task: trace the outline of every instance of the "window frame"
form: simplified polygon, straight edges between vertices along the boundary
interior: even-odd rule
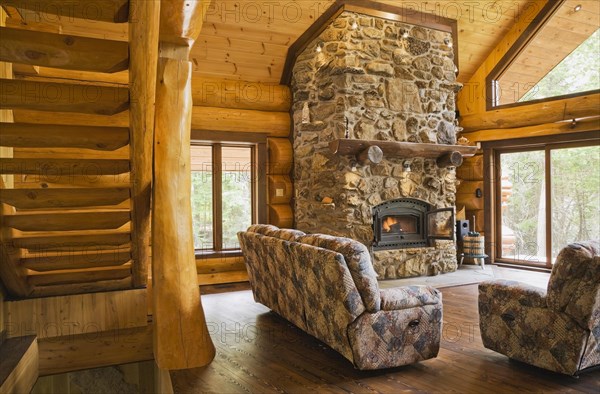
[[[267,139],[265,134],[253,134],[230,132],[223,132],[191,130],[190,146],[210,146],[212,150],[212,164],[213,234],[213,249],[195,249],[195,258],[228,257],[242,256],[240,248],[230,249],[224,249],[222,243],[223,239],[222,226],[222,147],[251,147],[251,167],[252,223],[266,223],[266,175],[267,150],[266,145]]]
[[[503,140],[498,141],[482,142],[482,147],[484,154],[484,196],[485,218],[484,233],[486,237],[486,250],[491,259],[495,263],[529,267],[552,269],[552,202],[551,151],[556,149],[582,147],[600,145],[600,130],[589,132],[581,132],[568,134]],[[526,152],[527,151],[543,151],[545,156],[544,166],[546,190],[545,201],[546,209],[545,213],[546,229],[546,261],[539,263],[502,257],[502,234],[501,229],[502,225],[501,198],[501,170],[500,155],[504,153]]]
[[[550,1],[545,5],[510,48],[486,77],[485,84],[486,111],[516,107],[566,99],[600,93],[600,89],[568,94],[521,102],[499,105],[496,104],[496,82],[502,75],[512,64],[515,59],[526,49],[528,44],[533,40],[538,32],[567,0],[559,0],[557,1]]]

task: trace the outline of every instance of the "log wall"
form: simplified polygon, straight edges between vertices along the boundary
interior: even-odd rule
[[[267,136],[267,164],[266,173],[259,173],[258,177],[266,178],[267,205],[258,209],[266,209],[268,223],[283,227],[293,227],[292,200],[293,188],[290,176],[292,165],[292,148],[289,138],[291,131],[290,111],[291,101],[289,88],[283,85],[229,80],[194,76],[192,83],[193,110],[192,129],[204,132],[234,133],[261,134]],[[245,281],[248,279],[242,256],[236,257],[196,257],[199,284],[203,285]]]

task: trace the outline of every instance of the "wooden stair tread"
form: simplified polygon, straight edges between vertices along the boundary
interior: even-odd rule
[[[0,174],[34,174],[52,177],[67,177],[81,175],[85,176],[108,175],[116,175],[126,173],[130,171],[130,165],[129,160],[119,159],[58,159],[16,158],[3,158],[0,164]]]
[[[110,250],[105,252],[89,251],[82,253],[54,253],[45,253],[38,255],[33,255],[21,258],[20,264],[28,269],[40,272],[71,269],[79,269],[110,266],[119,266],[131,261],[131,250]]]
[[[117,211],[100,213],[95,212],[79,213],[57,213],[43,214],[31,213],[12,215],[8,215],[3,218],[5,226],[14,228],[23,231],[62,231],[104,229],[117,229],[130,221],[130,213],[127,211]]]
[[[44,32],[29,31],[4,27],[0,27],[0,61],[82,71],[90,71],[108,73],[122,71],[128,68],[129,56],[127,42],[82,37]]]
[[[57,15],[65,16],[71,18],[76,18],[118,23],[124,23],[128,21],[129,13],[129,0],[94,0],[93,4],[93,8],[88,7],[87,1],[59,0],[2,0],[1,5],[20,8]]]
[[[53,250],[62,248],[83,247],[87,247],[92,248],[100,246],[119,246],[129,243],[131,239],[130,233],[116,233],[77,235],[64,235],[60,234],[54,235],[35,235],[15,236],[9,241],[14,247],[34,250],[38,251],[45,250]]]
[[[93,282],[107,280],[115,280],[127,278],[131,275],[131,264],[127,264],[119,267],[104,267],[82,270],[67,271],[51,272],[35,273],[28,276],[28,282],[34,286],[40,286],[66,284],[86,282]]]
[[[30,392],[38,378],[39,370],[38,366],[39,356],[36,336],[24,336],[7,339],[0,347],[0,393],[15,393]]]
[[[22,209],[79,207],[116,205],[130,198],[130,188],[65,188],[63,189],[7,189],[0,191],[0,202]]]
[[[0,136],[0,146],[27,148],[49,148],[53,147],[70,148],[80,148],[107,151],[113,151],[129,144],[129,129],[120,127],[76,126],[53,125],[47,124],[7,123],[0,123],[0,128],[2,132]]]
[[[113,115],[129,109],[129,88],[115,87],[34,81],[2,78],[0,82],[0,109],[22,109],[61,112],[70,112],[103,115]]]

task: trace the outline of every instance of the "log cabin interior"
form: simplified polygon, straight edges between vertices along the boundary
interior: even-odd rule
[[[600,392],[600,309],[600,3],[596,0],[489,0],[469,1],[379,0],[0,0],[0,393],[10,393],[448,392]]]

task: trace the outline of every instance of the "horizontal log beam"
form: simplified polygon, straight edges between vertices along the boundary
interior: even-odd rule
[[[125,111],[111,116],[65,112],[53,112],[30,110],[13,110],[14,122],[19,123],[50,124],[61,125],[95,126],[110,127],[129,127],[129,111]]]
[[[33,286],[32,297],[45,297],[71,295],[79,295],[88,293],[92,293],[113,291],[128,290],[132,288],[132,280],[130,276],[126,278],[117,280],[98,281],[72,284],[51,285],[45,286]],[[85,335],[89,337],[89,333]]]
[[[288,137],[291,129],[290,113],[249,110],[225,108],[194,106],[192,112],[192,129],[202,131],[225,131],[234,132],[263,133],[273,137]]]
[[[0,61],[74,70],[110,73],[127,70],[129,59],[128,44],[125,42],[57,34],[44,32],[39,32],[0,27]]]
[[[286,175],[290,173],[292,169],[293,157],[293,148],[291,142],[286,138],[269,138],[267,141],[268,158],[267,167],[267,173],[270,175]]]
[[[245,270],[245,265],[243,256],[239,256],[235,257],[211,258],[196,257],[196,266],[198,274],[212,274],[222,272]]]
[[[12,243],[15,247],[20,248],[29,249],[34,252],[45,250],[53,250],[67,248],[79,248],[84,247],[91,251],[91,247],[102,246],[120,246],[129,243],[131,238],[129,233],[111,233],[107,234],[81,235],[49,235],[21,236],[7,241]]]
[[[58,15],[67,17],[109,22],[118,23],[123,23],[128,21],[129,13],[129,0],[94,0],[94,2],[66,0],[0,0],[2,6],[21,8],[53,15]]]
[[[69,213],[37,214],[21,214],[6,216],[4,218],[4,226],[11,227],[23,231],[66,231],[89,230],[116,229],[130,221],[130,213],[127,211],[118,211],[116,212],[111,212]]]
[[[276,205],[268,205],[268,213],[269,223],[281,228],[292,228],[294,219],[292,207],[288,204],[280,204]]]
[[[571,120],[554,123],[547,123],[533,126],[529,126],[517,128],[503,129],[491,129],[460,134],[473,142],[479,142],[494,141],[508,139],[535,137],[563,134],[592,131],[600,130],[600,117],[592,117],[594,118],[581,119],[574,122]]]
[[[198,274],[197,278],[199,285],[209,285],[229,283],[248,282],[248,274],[245,268],[241,270],[204,274]]]
[[[201,76],[194,76],[192,80],[192,92],[193,102],[195,106],[253,110],[283,112],[289,112],[291,107],[291,93],[289,87],[284,85],[221,79]]]
[[[78,176],[119,175],[130,171],[130,167],[129,160],[95,159],[84,160],[76,159],[43,159],[21,158],[14,158],[12,159],[3,159],[0,165],[0,174],[31,174],[60,177]]]
[[[9,189],[3,190],[0,194],[0,202],[13,206],[20,209],[69,208],[95,206],[109,206],[116,205],[130,198],[130,190],[127,188],[118,188],[76,189],[65,188],[63,189]]]
[[[29,276],[28,281],[31,285],[36,286],[58,285],[100,281],[123,279],[131,275],[131,268],[129,264],[118,267],[105,267],[101,268],[69,272],[53,272],[37,273]]]
[[[268,175],[268,200],[269,204],[289,204],[293,196],[293,183],[290,177],[286,175]]]
[[[113,115],[124,111],[129,108],[129,92],[128,88],[73,84],[31,81],[11,79],[0,79],[0,109],[22,109],[61,112],[70,112],[103,115]]]
[[[129,143],[129,132],[128,128],[108,127],[80,126],[70,126],[46,124],[0,123],[0,128],[2,131],[0,135],[0,146],[17,147],[46,148],[50,147],[81,148],[108,151],[112,151],[125,146]]]
[[[537,125],[586,117],[596,115],[600,106],[600,93],[560,100],[529,104],[515,107],[500,109],[467,115],[461,117],[460,124],[464,129],[465,133],[476,131],[492,129],[503,129]]]
[[[131,260],[131,252],[127,250],[119,250],[99,252],[93,250],[86,253],[73,253],[69,254],[63,253],[58,253],[54,255],[46,253],[38,256],[30,256],[21,258],[20,264],[28,269],[42,272],[47,271],[92,268],[108,266],[118,266],[126,263]]]

